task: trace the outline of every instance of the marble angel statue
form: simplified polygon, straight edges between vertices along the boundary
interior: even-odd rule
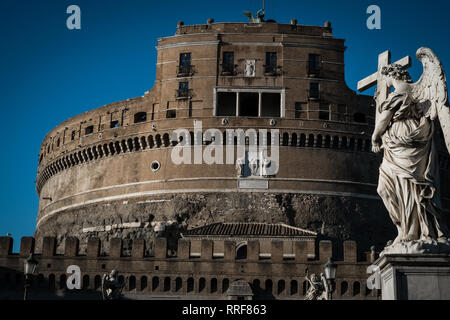
[[[442,128],[447,148],[450,153],[450,115],[445,74],[439,58],[429,48],[420,48],[416,55],[423,65],[423,73],[418,83],[413,83],[409,74],[405,67],[395,64],[384,67],[381,72],[387,85],[395,89],[383,103],[376,102],[379,113],[372,138],[372,150],[377,153],[384,152],[384,157],[380,169],[378,191],[399,234],[388,248],[395,248],[394,253],[403,247],[402,253],[425,252],[423,244],[428,244],[440,247],[449,245],[449,234],[440,204],[438,156],[436,150],[435,134],[438,119]]]

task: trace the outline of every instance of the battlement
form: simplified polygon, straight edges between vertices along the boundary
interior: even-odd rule
[[[269,252],[264,252],[264,241],[250,240],[246,242],[227,240],[221,241],[203,240],[197,242],[179,238],[176,252],[169,251],[166,238],[156,238],[152,255],[145,255],[146,240],[134,240],[130,254],[125,255],[123,251],[123,240],[112,238],[109,242],[109,251],[107,255],[100,255],[102,243],[96,238],[88,239],[86,252],[81,252],[79,239],[73,238],[66,239],[63,254],[56,254],[56,237],[43,237],[41,252],[35,252],[35,239],[31,237],[22,238],[19,253],[12,253],[13,239],[9,237],[0,237],[0,294],[11,298],[23,289],[23,261],[32,251],[39,263],[33,283],[33,291],[37,297],[58,297],[74,294],[66,286],[68,267],[74,265],[80,268],[82,290],[87,298],[100,299],[101,281],[102,275],[114,269],[119,271],[119,281],[125,284],[123,293],[131,297],[135,295],[153,296],[202,297],[206,299],[227,299],[227,291],[235,280],[250,283],[255,299],[302,299],[306,294],[308,285],[305,279],[307,272],[318,274],[323,273],[323,265],[333,254],[332,241],[320,241],[317,247],[314,241],[292,241],[292,251],[286,248],[288,241],[270,240]],[[366,288],[367,268],[376,258],[375,252],[367,253],[362,261],[358,259],[356,243],[348,240],[344,245],[344,259],[336,261],[337,267],[335,299],[379,299],[379,291]]]
[[[168,249],[166,238],[155,238],[153,254],[146,256],[146,241],[142,239],[133,240],[128,255],[124,251],[123,239],[113,238],[108,242],[109,252],[101,254],[102,242],[97,238],[89,238],[86,245],[86,251],[81,251],[79,239],[72,237],[65,239],[63,255],[56,253],[57,243],[56,237],[43,237],[42,242],[42,247],[40,251],[35,250],[36,240],[32,237],[22,237],[19,253],[12,253],[13,237],[0,237],[0,257],[18,256],[24,257],[32,253],[46,257],[54,257],[58,256],[95,258],[99,257],[145,259],[143,258],[190,260],[214,260],[233,261],[238,260],[255,262],[259,261],[284,262],[325,262],[330,258],[337,259],[333,254],[332,242],[328,240],[318,241],[318,246],[315,240],[250,240],[246,241],[232,240],[191,240],[183,238],[178,240],[177,250]],[[373,251],[365,254],[364,258],[359,260],[356,241],[344,241],[343,246],[343,263],[374,262],[376,253]],[[246,255],[238,255],[238,251],[245,246]]]

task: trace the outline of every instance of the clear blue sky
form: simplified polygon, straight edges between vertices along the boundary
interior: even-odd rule
[[[247,21],[242,10],[256,12],[263,0],[229,0],[221,1],[193,0],[189,1],[169,0],[164,1],[142,0],[119,1],[115,0],[0,0],[0,86],[3,135],[0,162],[1,182],[0,236],[10,232],[15,239],[16,251],[20,237],[33,234],[36,220],[38,200],[34,184],[40,145],[46,133],[67,118],[105,104],[141,95],[154,85],[157,38],[175,34],[177,21],[182,20],[187,24],[201,24],[211,17],[217,22]],[[378,53],[390,49],[395,60],[407,55],[413,56],[419,46],[430,46],[440,57],[448,74],[450,70],[450,54],[448,16],[450,9],[450,1],[349,1],[324,0],[308,1],[266,0],[266,17],[286,24],[295,17],[301,25],[322,25],[327,20],[332,22],[335,37],[346,39],[346,79],[349,87],[355,89],[357,81],[375,71]],[[366,28],[366,8],[372,4],[380,5],[382,14],[382,31],[371,31]],[[71,31],[66,28],[66,9],[71,3],[81,7],[81,30]],[[415,57],[411,71],[414,81],[420,76],[421,67]]]

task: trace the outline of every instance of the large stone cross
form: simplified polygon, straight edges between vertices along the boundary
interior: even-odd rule
[[[377,85],[377,89],[378,95],[376,113],[376,122],[377,122],[379,114],[378,106],[386,100],[391,89],[388,87],[381,74],[382,69],[387,66],[391,64],[391,55],[390,51],[385,51],[378,56],[378,68],[377,72],[373,74],[358,82],[358,86],[357,88],[359,92],[362,92],[376,85]],[[411,59],[408,55],[395,63],[403,66],[407,68],[411,67]]]

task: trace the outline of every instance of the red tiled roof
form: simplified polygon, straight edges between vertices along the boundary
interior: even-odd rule
[[[265,237],[276,236],[305,237],[317,236],[316,232],[311,231],[295,227],[280,223],[279,224],[255,223],[249,222],[251,223],[215,223],[187,230],[181,234],[183,237],[196,236],[260,236]]]

